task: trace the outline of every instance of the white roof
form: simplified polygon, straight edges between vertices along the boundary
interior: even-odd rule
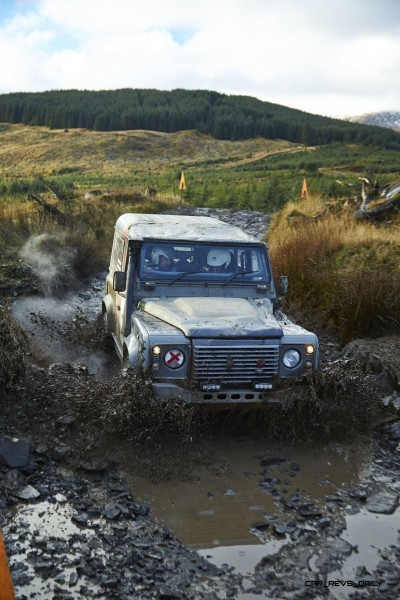
[[[243,232],[240,228],[210,217],[177,215],[127,213],[120,216],[116,223],[116,229],[122,232],[131,240],[141,240],[146,239],[192,241],[217,242],[246,242],[261,243],[257,239]]]

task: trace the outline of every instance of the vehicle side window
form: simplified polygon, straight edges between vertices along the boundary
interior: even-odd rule
[[[117,232],[114,237],[114,240],[112,252],[110,264],[110,272],[120,271],[124,270],[124,238],[120,235]]]

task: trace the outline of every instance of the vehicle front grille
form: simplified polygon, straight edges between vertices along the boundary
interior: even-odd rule
[[[221,381],[232,384],[241,383],[249,383],[268,380],[278,374],[279,363],[279,345],[239,345],[235,346],[217,345],[195,345],[193,349],[193,382],[198,384],[206,382],[216,382]]]

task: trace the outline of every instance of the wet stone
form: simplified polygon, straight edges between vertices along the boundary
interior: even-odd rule
[[[300,471],[300,467],[299,463],[295,462],[290,462],[288,466],[289,470],[292,471],[296,472]]]
[[[396,509],[398,505],[399,501],[398,496],[383,491],[375,494],[369,497],[366,504],[366,507],[369,512],[384,514],[392,514]]]
[[[367,491],[363,488],[354,488],[349,490],[348,495],[349,493],[349,497],[361,500],[361,501],[365,501],[367,498]]]
[[[321,529],[325,529],[329,527],[331,523],[332,522],[328,519],[326,518],[323,518],[319,519],[317,524]]]
[[[21,484],[25,482],[25,478],[23,474],[19,471],[15,469],[8,471],[5,475],[3,479],[3,483],[4,487],[10,490],[17,490],[21,485]]]
[[[55,423],[56,427],[67,427],[73,425],[76,421],[76,417],[73,415],[63,415],[57,419]]]
[[[287,531],[287,529],[284,525],[278,524],[274,524],[273,526],[273,530],[276,535],[281,537],[286,535]]]
[[[181,594],[178,590],[170,588],[165,587],[161,587],[158,591],[158,598],[161,600],[178,600],[182,598]]]
[[[390,435],[391,439],[398,441],[400,441],[400,422],[398,422],[393,424],[388,428],[389,437]]]
[[[27,501],[35,500],[40,497],[40,492],[32,486],[31,485],[27,485],[21,489],[16,493],[16,495],[19,499]]]
[[[264,491],[272,494],[277,493],[277,489],[275,485],[273,483],[265,482],[261,482],[259,485]]]
[[[55,460],[60,461],[64,460],[65,459],[70,456],[71,452],[71,448],[69,446],[65,445],[59,445],[61,446],[54,447],[53,450],[53,456]]]
[[[322,512],[319,508],[312,504],[303,504],[295,508],[299,515],[300,515],[307,518],[317,517],[321,517],[322,516]]]
[[[82,514],[76,514],[71,517],[71,521],[77,525],[81,527],[87,527],[88,525],[88,519],[86,515]]]
[[[103,514],[106,518],[110,520],[114,520],[118,518],[119,517],[121,513],[121,509],[120,508],[117,504],[113,503],[108,503],[105,507],[103,513]]]
[[[91,461],[87,460],[89,461],[84,461],[80,463],[79,468],[87,472],[96,473],[98,473],[103,472],[107,470],[109,466],[109,463],[105,461],[94,461],[96,460]]]
[[[264,466],[270,466],[279,464],[285,462],[286,460],[285,458],[279,457],[263,456],[261,459],[261,465]]]
[[[0,457],[9,467],[13,468],[34,467],[33,459],[31,455],[31,447],[30,443],[24,440],[16,440],[6,437],[0,437]]]

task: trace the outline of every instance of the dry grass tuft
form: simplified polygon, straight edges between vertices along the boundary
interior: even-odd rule
[[[312,198],[296,203],[290,203],[274,218],[269,234],[272,262],[277,273],[289,275],[290,287],[289,302],[302,310],[315,314],[326,323],[332,324],[345,342],[358,336],[377,335],[400,330],[400,247],[399,222],[377,225],[371,222],[357,221],[353,216],[353,210],[343,205],[328,206],[319,198]]]
[[[15,322],[8,307],[0,306],[0,396],[6,391],[10,390],[25,373],[24,355],[27,350],[27,343],[25,334]]]

